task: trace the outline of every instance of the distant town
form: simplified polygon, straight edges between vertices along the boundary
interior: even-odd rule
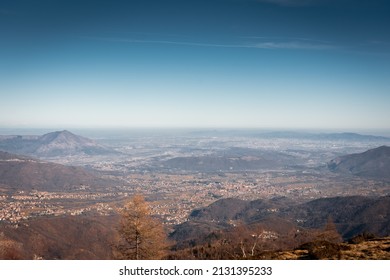
[[[145,195],[151,203],[153,214],[161,218],[168,225],[179,224],[186,221],[191,212],[195,209],[206,206],[219,199],[232,197],[246,200],[263,199],[271,199],[277,197],[288,197],[299,202],[307,201],[322,197],[361,195],[366,196],[375,196],[390,195],[390,186],[380,181],[357,178],[344,179],[339,176],[332,174],[323,175],[291,172],[272,172],[258,173],[248,172],[246,173],[194,174],[169,174],[159,173],[131,174],[123,178],[127,184],[106,188],[102,191],[91,191],[94,186],[83,186],[74,192],[22,191],[0,196],[0,221],[9,222],[16,225],[23,220],[41,216],[84,215],[90,214],[107,215],[118,213],[126,201],[135,193]]]
[[[126,141],[101,141],[96,147],[107,147],[116,153],[105,155],[87,155],[83,152],[62,156],[53,156],[48,154],[40,159],[68,165],[74,164],[91,170],[107,180],[113,180],[113,185],[100,188],[90,185],[78,185],[64,191],[40,189],[39,185],[32,190],[19,190],[15,188],[0,188],[0,222],[6,222],[15,225],[22,221],[42,216],[85,215],[91,214],[106,215],[118,213],[132,194],[143,194],[151,203],[153,214],[161,219],[167,225],[175,225],[185,222],[192,211],[197,208],[204,207],[219,199],[232,197],[246,200],[263,199],[271,199],[277,197],[288,197],[298,202],[302,202],[324,197],[361,195],[366,196],[381,196],[390,194],[390,185],[382,180],[352,176],[345,176],[329,171],[325,163],[338,155],[355,151],[359,151],[389,140],[383,139],[367,139],[348,141],[344,139],[328,140],[307,138],[303,139],[239,137],[203,135],[198,136],[155,138],[131,138]],[[59,147],[65,147],[79,138],[68,132],[61,132],[61,143],[53,142]],[[272,164],[272,170],[257,167],[262,161]],[[177,166],[173,160],[178,160],[187,160],[185,164]],[[213,157],[219,158],[210,164],[203,159]],[[89,149],[94,148],[91,141],[83,140]],[[280,157],[283,163],[266,160]],[[7,162],[18,162],[11,158]],[[50,149],[40,149],[48,153]],[[286,157],[289,165],[285,164]],[[35,162],[27,159],[31,163]]]

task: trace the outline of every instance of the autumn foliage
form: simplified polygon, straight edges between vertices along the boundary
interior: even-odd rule
[[[166,246],[166,235],[163,228],[162,223],[152,216],[148,205],[143,196],[137,195],[132,198],[132,199],[125,207],[122,212],[122,217],[120,222],[119,231],[120,239],[116,248],[115,257],[119,259],[133,259],[137,260],[160,259],[164,256],[164,250]]]

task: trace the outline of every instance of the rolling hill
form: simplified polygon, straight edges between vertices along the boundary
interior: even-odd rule
[[[93,174],[80,167],[65,166],[60,164],[51,163],[28,157],[16,155],[0,151],[0,185],[4,188],[8,189],[27,190],[37,189],[35,190],[65,191],[81,185],[87,185],[96,187],[108,185],[112,183]]]
[[[349,175],[354,175],[362,177],[383,180],[390,180],[390,147],[386,146],[382,146],[377,148],[368,150],[368,151],[362,153],[345,155],[340,157],[335,158],[328,163],[328,167],[331,171],[342,174]]]
[[[283,235],[287,232],[294,232],[293,227],[297,230],[316,230],[324,228],[330,218],[334,223],[339,234],[346,239],[365,232],[369,232],[379,236],[385,236],[390,235],[390,196],[376,197],[352,196],[348,197],[341,197],[323,198],[300,204],[293,204],[287,199],[281,198],[266,200],[245,201],[231,198],[219,200],[206,207],[195,210],[190,214],[188,221],[177,226],[171,237],[180,244],[201,244],[214,232],[221,232],[230,230],[238,225],[259,226]]]

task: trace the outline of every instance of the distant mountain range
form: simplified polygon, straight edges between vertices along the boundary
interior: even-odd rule
[[[40,136],[0,136],[0,150],[22,155],[27,155],[44,158],[61,156],[82,155],[100,155],[104,154],[115,153],[115,151],[101,145],[90,139],[76,135],[66,130],[53,132]]]
[[[377,148],[369,150],[365,152],[356,154],[351,154],[338,157],[332,160],[328,163],[328,167],[331,171],[336,172],[342,174],[346,174],[359,176],[369,178],[385,180],[390,180],[390,147],[386,146],[382,146]]]
[[[340,140],[349,141],[390,141],[389,137],[369,135],[348,132],[336,133],[317,133],[295,132],[286,132],[280,131],[282,132],[273,132],[258,134],[258,136],[273,138],[289,138],[302,139],[323,140],[336,141]]]
[[[76,189],[83,185],[86,186],[91,186],[91,191],[97,187],[104,187],[113,183],[108,181],[109,180],[102,179],[80,167],[65,166],[60,164],[51,163],[28,157],[16,155],[0,151],[0,185],[2,189],[30,191],[34,189],[44,191],[67,191]]]
[[[354,133],[350,132],[330,133],[314,133],[298,131],[272,131],[250,130],[225,130],[222,129],[218,130],[212,130],[194,131],[189,134],[197,136],[220,137],[248,137],[265,138],[296,139],[320,140],[341,141],[390,141],[389,137],[370,135]]]

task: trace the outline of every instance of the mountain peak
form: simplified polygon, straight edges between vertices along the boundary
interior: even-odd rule
[[[369,153],[369,151],[374,152],[386,153],[390,153],[390,147],[385,145],[381,146],[377,148],[372,149],[368,151]]]
[[[48,156],[70,155],[82,153],[85,154],[97,154],[101,152],[107,152],[107,149],[98,144],[94,141],[90,139],[74,134],[67,130],[57,131],[45,134],[38,139],[39,145],[35,152],[39,155]]]
[[[76,135],[67,130],[63,130],[61,131],[57,131],[54,133],[57,133],[61,135],[61,134],[64,135]]]
[[[78,136],[74,134],[67,130],[61,130],[63,131],[58,131],[50,132],[41,136],[41,138],[47,138],[45,137],[50,138],[57,137],[62,135],[65,136]]]
[[[49,158],[61,156],[80,155],[100,155],[112,153],[116,152],[103,146],[90,139],[74,134],[67,130],[62,130],[48,133],[41,136],[29,137],[11,137],[3,141],[2,146],[3,150],[18,154],[24,154],[37,157]]]

